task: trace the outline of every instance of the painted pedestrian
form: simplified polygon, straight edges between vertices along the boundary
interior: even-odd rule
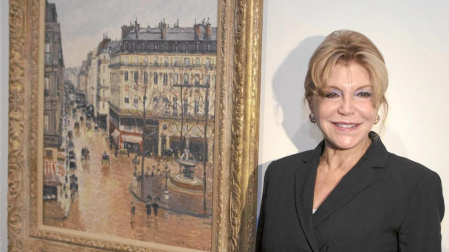
[[[131,223],[134,222],[135,210],[135,206],[133,202],[131,202]]]
[[[147,219],[151,218],[151,210],[152,206],[150,200],[148,200],[146,204],[147,218]]]
[[[158,207],[159,207],[157,203],[157,198],[152,205],[155,217],[156,219],[157,217],[158,211]]]

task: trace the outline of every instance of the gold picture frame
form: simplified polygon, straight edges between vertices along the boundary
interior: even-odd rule
[[[259,101],[261,66],[262,16],[263,5],[262,0],[218,0],[217,65],[217,77],[215,101],[215,137],[213,202],[212,240],[211,251],[254,251],[257,210],[256,208],[257,188]],[[102,251],[106,250],[125,251],[185,251],[162,245],[149,244],[139,241],[87,235],[86,233],[74,231],[62,232],[44,226],[40,223],[37,208],[39,196],[38,181],[42,179],[42,173],[38,171],[39,156],[42,152],[39,143],[42,132],[42,117],[38,113],[43,105],[43,97],[39,92],[43,77],[39,70],[39,60],[44,52],[42,43],[43,29],[42,0],[10,0],[10,13],[9,108],[9,133],[8,196],[8,251]]]

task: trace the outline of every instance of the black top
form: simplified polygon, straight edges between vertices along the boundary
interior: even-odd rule
[[[313,150],[285,157],[270,164],[266,171],[261,208],[258,225],[256,251],[315,251],[339,252],[382,251],[441,251],[441,231],[440,224],[444,214],[444,202],[440,177],[436,173],[415,162],[388,152],[377,135],[371,132],[372,144],[356,165],[346,174],[312,216],[314,186],[319,160],[324,148],[324,140]]]

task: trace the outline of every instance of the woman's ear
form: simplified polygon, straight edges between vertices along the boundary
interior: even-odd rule
[[[308,97],[306,98],[307,100],[308,105],[311,112],[313,113],[313,96]]]

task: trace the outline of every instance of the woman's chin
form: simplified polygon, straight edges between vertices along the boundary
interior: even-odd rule
[[[365,146],[365,140],[360,138],[350,137],[346,136],[348,137],[340,137],[336,139],[330,139],[326,141],[326,144],[333,149],[340,150],[346,150],[357,149],[358,147]],[[367,140],[369,140],[368,137]]]

